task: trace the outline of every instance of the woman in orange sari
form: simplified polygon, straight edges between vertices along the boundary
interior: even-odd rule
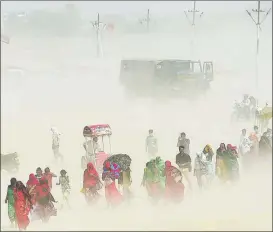
[[[108,204],[108,206],[115,207],[119,205],[123,200],[123,198],[119,191],[118,190],[115,183],[115,179],[116,179],[112,170],[111,169],[111,163],[108,161],[106,161],[104,166],[104,170],[102,174],[102,180],[104,181],[105,185],[105,197]]]
[[[165,164],[165,174],[166,178],[165,193],[165,199],[170,200],[176,203],[180,202],[183,200],[184,196],[184,185],[182,182],[182,175],[180,171],[180,170],[172,165],[170,161],[166,161]]]
[[[30,221],[28,216],[31,209],[32,208],[31,197],[23,183],[21,181],[17,181],[15,190],[14,191],[15,205],[15,209],[18,227],[20,231],[26,230],[27,226],[29,225]]]

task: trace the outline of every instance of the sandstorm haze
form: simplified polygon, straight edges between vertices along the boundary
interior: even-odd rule
[[[205,230],[272,230],[272,207],[271,164],[266,164],[259,172],[243,174],[240,186],[221,188],[216,183],[213,189],[201,196],[197,193],[185,199],[182,205],[161,208],[162,204],[153,208],[147,200],[146,192],[140,186],[143,168],[147,158],[143,148],[148,129],[153,128],[159,141],[159,155],[174,162],[177,151],[176,140],[179,133],[185,131],[191,140],[192,159],[208,142],[216,149],[221,141],[238,145],[241,128],[252,129],[254,123],[248,122],[230,123],[233,101],[241,98],[244,93],[255,94],[263,105],[267,100],[271,106],[272,90],[272,14],[270,13],[262,25],[260,37],[259,72],[259,86],[258,91],[255,85],[256,28],[245,10],[258,7],[256,2],[197,2],[197,9],[205,13],[196,19],[196,34],[194,44],[194,54],[190,53],[191,29],[183,11],[193,7],[191,2],[42,2],[1,2],[1,14],[13,16],[24,11],[27,16],[27,21],[17,19],[4,21],[2,32],[10,37],[10,44],[1,44],[1,153],[16,151],[20,154],[21,168],[17,176],[25,183],[29,174],[39,166],[43,167],[50,166],[52,170],[58,174],[61,169],[65,168],[72,180],[72,210],[59,211],[58,216],[51,219],[48,225],[42,226],[37,222],[30,225],[29,230],[91,230],[186,230],[190,229]],[[87,207],[81,194],[82,172],[79,161],[84,153],[82,130],[86,124],[109,123],[113,130],[112,147],[114,153],[128,153],[132,158],[133,184],[132,189],[136,197],[130,207],[118,209],[118,217],[105,210],[104,201],[93,209]],[[194,59],[204,61],[213,61],[215,78],[207,95],[194,100],[186,99],[171,99],[162,94],[162,98],[142,98],[135,96],[128,96],[119,82],[120,61],[127,58],[176,59]],[[104,57],[96,58],[96,41],[95,32],[90,23],[96,19],[97,11],[105,24],[114,24],[114,31],[106,30],[102,32],[102,38]],[[66,163],[62,166],[54,164],[51,146],[50,126],[56,126],[62,134],[60,148]],[[1,228],[8,228],[7,207],[1,197]],[[151,21],[149,34],[144,25],[139,24],[139,19],[144,17],[149,7],[151,15]],[[6,187],[12,175],[2,172],[1,180],[2,196],[6,194]],[[53,193],[57,199],[61,197],[60,188],[53,186]],[[66,3],[74,4],[75,8],[73,12],[67,12],[65,7]],[[261,9],[269,9],[272,3],[261,1]],[[111,214],[108,224],[102,219]],[[91,224],[87,218],[94,217]],[[65,219],[67,225],[62,224]]]

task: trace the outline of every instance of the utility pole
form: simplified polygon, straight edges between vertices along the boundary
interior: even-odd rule
[[[201,12],[200,11],[196,9],[196,1],[193,1],[193,9],[187,10],[184,11],[186,17],[188,21],[192,28],[191,46],[191,56],[194,57],[194,46],[195,34],[196,18],[196,14],[199,14],[200,13],[199,18],[200,16],[200,19],[203,14],[203,12],[199,13]],[[192,14],[192,18],[189,17],[188,14]]]
[[[103,57],[103,48],[102,43],[101,32],[104,28],[105,30],[106,24],[104,24],[104,23],[100,21],[100,16],[98,12],[97,16],[97,20],[92,22],[91,21],[93,28],[94,28],[96,32],[97,46],[97,57],[100,58],[98,57]]]
[[[148,8],[147,13],[147,14],[145,18],[144,19],[140,19],[140,23],[142,24],[146,24],[146,26],[148,33],[150,30],[150,20],[151,22],[150,15],[150,11]]]
[[[260,5],[260,1],[257,1],[257,9],[252,9],[252,10],[253,13],[257,13],[257,21],[256,21],[251,13],[247,10],[246,11],[247,13],[250,17],[256,26],[256,66],[255,64],[256,68],[255,76],[256,90],[258,94],[259,84],[258,78],[259,76],[258,62],[259,52],[260,34],[261,28],[262,23],[263,23],[269,14],[271,10],[271,7],[266,13],[265,10],[261,10]],[[261,19],[261,13],[265,13],[262,20]]]

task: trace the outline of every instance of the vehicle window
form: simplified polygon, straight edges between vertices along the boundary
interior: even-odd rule
[[[194,61],[192,64],[192,72],[197,73],[198,73],[202,72],[200,63],[198,62],[195,63]]]
[[[211,73],[212,72],[212,68],[210,63],[207,63],[205,66],[205,72]]]

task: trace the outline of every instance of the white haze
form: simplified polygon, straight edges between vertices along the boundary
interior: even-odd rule
[[[243,93],[250,92],[259,96],[261,104],[272,100],[272,19],[270,15],[261,34],[261,43],[259,61],[259,93],[254,86],[255,68],[255,27],[243,10],[241,19],[229,26],[229,19],[227,14],[224,27],[216,26],[217,18],[204,18],[204,24],[198,29],[195,44],[195,57],[201,61],[212,60],[215,66],[215,80],[212,84],[212,89],[206,96],[194,101],[173,99],[143,99],[126,97],[118,79],[120,60],[125,57],[174,58],[190,59],[190,47],[189,26],[176,33],[177,26],[167,32],[129,35],[117,34],[104,36],[105,58],[98,59],[94,58],[96,46],[93,39],[85,38],[53,38],[13,37],[10,45],[1,45],[1,153],[16,151],[20,154],[21,168],[16,177],[26,182],[29,174],[34,172],[38,166],[44,167],[49,166],[53,172],[58,173],[64,167],[72,179],[71,210],[60,210],[57,217],[52,217],[47,225],[35,222],[29,226],[29,230],[272,230],[272,165],[267,163],[257,167],[252,173],[242,173],[242,179],[238,186],[219,186],[216,179],[212,189],[202,195],[198,193],[197,185],[193,195],[186,193],[185,202],[176,206],[160,204],[154,207],[147,200],[146,192],[139,187],[146,159],[144,151],[144,142],[148,129],[153,128],[159,140],[159,155],[173,162],[177,151],[176,140],[179,133],[185,131],[191,140],[192,157],[208,143],[212,144],[215,150],[222,141],[238,145],[241,128],[252,129],[253,123],[229,123],[233,100],[241,98]],[[113,129],[112,143],[113,153],[128,153],[132,158],[133,183],[132,187],[135,197],[130,207],[124,205],[115,211],[107,211],[103,196],[98,205],[93,208],[87,207],[80,191],[82,180],[82,172],[79,161],[84,153],[82,146],[83,139],[82,130],[86,124],[109,123]],[[65,164],[61,166],[54,163],[51,147],[51,136],[49,128],[55,125],[62,133],[60,149],[65,158]],[[10,178],[9,174],[2,172],[1,181],[1,229],[6,230],[9,224],[7,213],[7,205],[3,203]],[[22,75],[17,72],[4,72],[8,66],[20,67],[25,70]],[[53,186],[53,194],[57,199],[62,197],[58,186]]]

